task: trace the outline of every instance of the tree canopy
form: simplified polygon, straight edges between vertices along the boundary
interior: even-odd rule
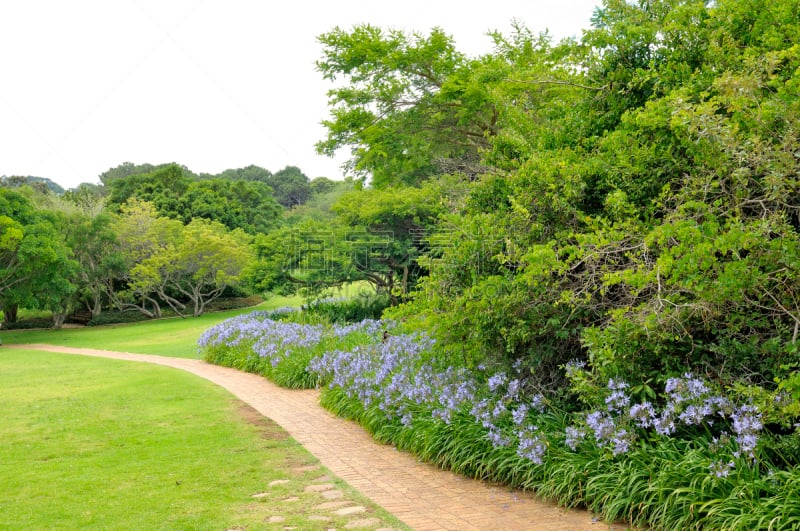
[[[686,369],[706,373],[722,381],[768,385],[787,376],[783,361],[796,354],[800,326],[798,240],[800,205],[797,150],[800,50],[798,4],[792,1],[605,0],[582,39],[555,43],[546,35],[534,35],[519,23],[510,35],[494,34],[495,52],[470,59],[456,51],[451,38],[436,28],[426,35],[381,30],[368,24],[324,33],[319,71],[338,85],[328,93],[331,113],[319,151],[330,154],[343,147],[351,150],[350,168],[370,182],[372,187],[340,200],[337,212],[344,223],[367,222],[364,206],[385,201],[402,210],[402,196],[414,197],[421,184],[449,174],[461,180],[425,226],[429,239],[413,259],[424,272],[412,300],[397,312],[436,330],[443,342],[481,364],[488,357],[499,363],[523,363],[544,387],[563,386],[564,365],[573,358],[586,360],[595,378],[623,377],[644,389]],[[377,223],[401,234],[389,209],[376,216]]]
[[[480,81],[470,75],[471,68],[477,66],[456,50],[452,39],[439,29],[433,29],[428,36],[416,33],[410,35],[398,30],[385,31],[370,25],[360,25],[349,31],[338,28],[319,37],[324,56],[316,64],[325,79],[344,82],[328,92],[331,117],[323,122],[327,129],[327,138],[317,144],[318,152],[330,155],[343,147],[349,147],[352,157],[346,168],[363,177],[369,177],[376,186],[387,184],[414,184],[438,173],[460,171],[472,175],[481,170],[479,151],[488,146],[486,136],[494,131],[496,112],[490,103]]]
[[[67,308],[67,300],[75,288],[71,281],[78,265],[72,257],[72,251],[66,244],[63,234],[57,230],[58,221],[55,215],[37,210],[27,198],[16,192],[0,188],[0,300],[6,321],[16,320],[16,310],[18,306],[53,311],[57,316],[56,325],[60,326]]]

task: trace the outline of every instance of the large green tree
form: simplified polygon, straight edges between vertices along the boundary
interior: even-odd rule
[[[17,307],[21,306],[52,311],[56,328],[61,326],[68,311],[70,298],[75,289],[71,281],[77,266],[61,232],[57,228],[59,221],[57,214],[37,209],[29,199],[19,193],[5,189],[0,189],[0,300],[7,323],[16,320]]]
[[[123,274],[106,287],[117,308],[135,310],[151,317],[160,317],[165,304],[180,315],[201,315],[208,303],[219,297],[225,289],[237,285],[241,275],[252,259],[250,237],[240,229],[230,231],[219,222],[199,218],[192,220],[186,225],[177,220],[159,216],[154,206],[147,202],[132,201],[123,206],[122,212],[114,224],[118,239],[118,252],[124,261]]]
[[[278,202],[285,207],[289,208],[306,203],[311,196],[312,191],[308,177],[297,166],[287,166],[270,177],[266,181],[272,189],[275,197]]]
[[[208,304],[216,299],[228,288],[238,285],[242,273],[250,264],[252,257],[249,236],[239,229],[230,232],[222,223],[199,218],[185,226],[177,226],[162,233],[164,239],[159,249],[134,267],[131,279],[143,289],[151,289],[177,313],[182,316],[188,313],[194,316],[202,315]]]
[[[273,173],[266,169],[256,165],[250,165],[242,168],[230,169],[224,171],[215,177],[223,179],[234,180],[240,180],[261,181],[267,184]]]
[[[174,213],[163,212],[162,215],[173,217],[187,223],[196,218],[218,221],[231,230],[241,229],[250,234],[254,234],[268,232],[277,225],[282,209],[276,200],[270,186],[258,180],[228,180],[219,178],[196,181],[189,184],[185,192],[180,198],[177,209]]]
[[[159,215],[187,223],[196,217],[219,221],[230,229],[240,228],[251,234],[268,231],[274,227],[281,212],[281,207],[275,199],[269,185],[258,178],[242,178],[242,175],[256,176],[261,174],[259,167],[249,167],[235,173],[237,177],[233,179],[217,177],[198,179],[185,168],[176,164],[172,164],[159,167],[150,172],[133,174],[110,181],[111,192],[108,198],[108,208],[118,212],[122,205],[133,199],[150,203],[155,207]]]
[[[341,148],[349,148],[352,156],[347,167],[357,175],[371,179],[376,186],[419,183],[430,176],[445,172],[460,172],[473,176],[481,171],[480,150],[488,147],[487,136],[495,132],[497,114],[484,89],[485,80],[471,75],[471,69],[478,66],[456,50],[452,38],[439,29],[432,30],[429,35],[407,34],[398,30],[385,31],[370,25],[359,25],[349,31],[337,28],[319,37],[324,55],[316,65],[325,78],[337,82],[337,87],[328,92],[331,117],[323,122],[327,129],[327,137],[316,145],[320,153],[332,155]]]
[[[117,210],[128,201],[135,198],[140,201],[151,203],[161,215],[179,219],[182,213],[181,199],[188,189],[192,181],[190,177],[186,175],[184,168],[176,164],[172,164],[159,167],[150,172],[144,173],[138,173],[110,180],[110,192],[107,205],[113,210]]]
[[[151,275],[149,279],[139,268],[141,264],[150,259],[172,240],[182,224],[178,221],[160,217],[152,204],[136,200],[131,200],[122,205],[120,214],[115,218],[112,228],[118,238],[116,252],[123,259],[119,277],[107,279],[106,292],[115,307],[123,311],[132,310],[138,311],[149,317],[162,317],[162,302],[158,299],[155,288],[156,284]]]
[[[77,288],[75,295],[76,307],[81,303],[89,310],[92,318],[97,318],[109,301],[107,294],[115,279],[124,274],[123,268],[125,264],[124,257],[119,253],[118,237],[113,227],[113,219],[107,212],[92,216],[81,213],[76,213],[65,218],[63,226],[66,234],[66,241],[73,251],[74,256],[79,265],[73,282]]]

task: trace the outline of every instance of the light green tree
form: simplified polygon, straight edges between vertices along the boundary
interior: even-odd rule
[[[208,304],[220,296],[228,288],[238,286],[243,271],[248,267],[254,258],[250,243],[251,237],[239,229],[230,232],[222,223],[198,218],[186,225],[162,232],[164,240],[156,252],[135,266],[131,274],[133,282],[142,289],[151,289],[177,313],[182,316],[189,313],[194,316],[202,315]]]

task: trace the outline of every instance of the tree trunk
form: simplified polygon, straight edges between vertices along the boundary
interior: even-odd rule
[[[92,298],[91,303],[89,306],[89,311],[90,309],[92,320],[100,316],[102,311],[102,292],[92,292]]]
[[[8,306],[3,308],[4,316],[4,322],[7,324],[12,324],[18,321],[18,304],[12,304]]]
[[[158,294],[160,298],[168,304],[173,311],[181,317],[184,318],[186,317],[184,313],[186,309],[186,305],[180,301],[168,295],[163,287],[158,290]]]
[[[148,300],[152,304],[153,309],[150,316],[157,318],[162,318],[162,313],[161,308],[157,301],[150,297],[145,297],[145,301],[143,303],[143,308]]]

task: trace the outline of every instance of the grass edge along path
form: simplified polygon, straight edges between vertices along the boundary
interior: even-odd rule
[[[207,379],[223,387],[266,417],[276,422],[318,459],[327,469],[411,527],[422,531],[446,529],[471,530],[495,529],[556,530],[573,531],[611,529],[618,530],[626,528],[595,521],[590,513],[577,510],[566,510],[527,493],[466,478],[418,461],[412,456],[376,442],[357,424],[337,417],[320,406],[317,390],[289,390],[281,388],[261,377],[197,360],[44,345],[25,345],[25,348],[147,362],[182,369]]]
[[[8,346],[0,351],[0,401],[4,406],[0,468],[0,528],[65,529],[260,529],[270,523],[309,529],[347,528],[354,524],[371,529],[402,526],[393,516],[369,503],[341,480],[331,477],[312,456],[278,426],[218,386],[184,371],[153,365],[87,357],[70,360],[66,355]],[[357,510],[346,514],[324,505],[335,493],[339,509]]]
[[[272,297],[257,306],[217,312],[209,312],[197,317],[168,317],[135,322],[92,326],[68,327],[57,329],[24,329],[0,330],[0,339],[7,344],[49,344],[53,345],[114,350],[123,349],[128,352],[156,355],[189,358],[197,358],[197,339],[210,327],[226,319],[258,310],[272,310],[286,306],[298,307],[302,304],[303,299],[297,296],[289,297]]]

